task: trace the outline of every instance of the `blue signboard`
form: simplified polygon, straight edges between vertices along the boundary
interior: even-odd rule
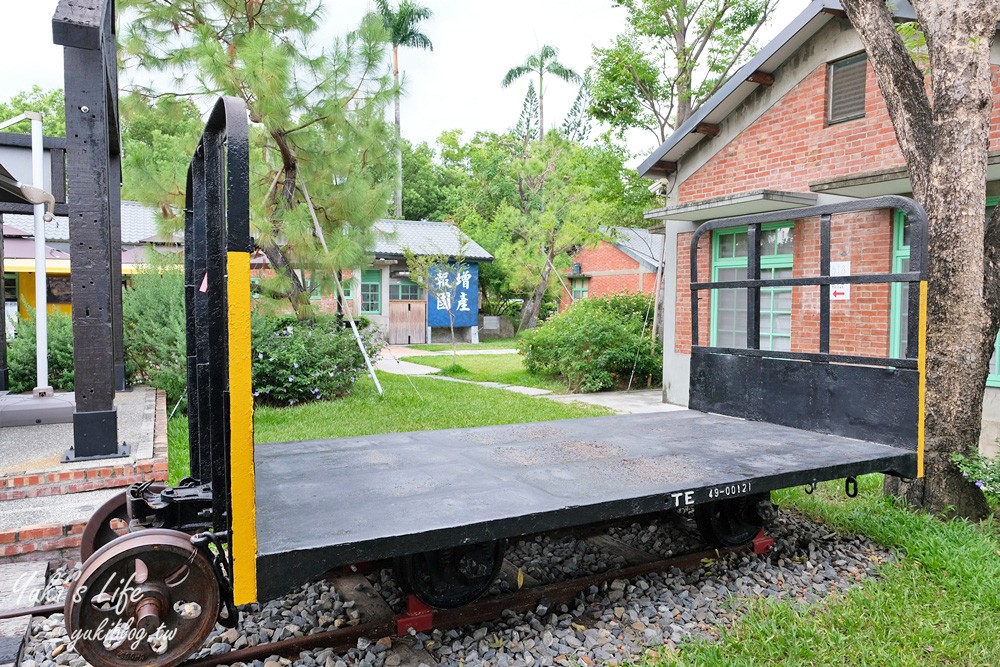
[[[429,327],[451,327],[450,312],[454,317],[454,326],[459,327],[478,326],[478,264],[473,263],[459,265],[450,264],[446,266],[432,268],[430,272],[430,284],[427,290],[428,299],[427,322]]]

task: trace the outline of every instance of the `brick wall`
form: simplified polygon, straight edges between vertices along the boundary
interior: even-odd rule
[[[821,65],[680,185],[678,204],[685,204],[715,197],[762,189],[808,192],[810,182],[896,168],[905,166],[886,107],[869,62],[866,85],[866,108],[864,117],[831,125],[826,124],[826,65]],[[994,103],[990,137],[991,150],[1000,149],[1000,68],[993,67]]]
[[[133,483],[147,481],[167,482],[168,476],[168,451],[166,395],[158,389],[156,395],[153,446],[153,458],[137,460],[133,463],[97,465],[73,470],[10,475],[0,478],[0,501],[66,494],[109,488],[122,488]],[[71,521],[66,523],[23,526],[15,530],[0,531],[0,563],[26,560],[44,560],[55,562],[79,559],[79,546],[86,521]]]
[[[640,263],[610,243],[602,240],[597,247],[582,249],[572,260],[581,264],[581,271],[584,276],[590,278],[588,285],[588,294],[590,298],[605,296],[622,293],[640,293],[640,273],[642,273],[641,282],[641,291],[648,294],[654,293],[656,273]],[[563,310],[570,305],[570,297],[562,290],[560,310]],[[564,278],[568,287],[572,289],[571,281],[573,276],[565,273]]]

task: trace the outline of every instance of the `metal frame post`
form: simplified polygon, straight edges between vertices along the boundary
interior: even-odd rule
[[[119,442],[114,394],[121,383],[116,382],[116,364],[120,358],[121,332],[120,289],[120,230],[116,225],[120,191],[120,155],[113,0],[84,3],[60,0],[53,18],[54,43],[64,46],[68,189],[72,193],[69,216],[76,407],[74,415],[74,443],[65,460],[95,459],[128,455],[128,446]]]

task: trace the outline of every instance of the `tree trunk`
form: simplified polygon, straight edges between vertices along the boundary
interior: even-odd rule
[[[551,270],[551,257],[545,256],[550,259],[543,268],[539,282],[536,286],[528,302],[524,305],[518,331],[522,331],[533,328],[537,325],[538,316],[543,299],[548,286]]]
[[[543,75],[540,70],[538,95],[539,101],[539,127],[538,138],[540,141],[544,139],[544,102]]]
[[[953,452],[977,452],[981,427],[983,395],[992,345],[990,313],[984,298],[986,169],[992,96],[989,55],[1000,2],[979,3],[979,9],[971,10],[969,3],[935,2],[914,3],[930,52],[932,105],[924,92],[923,80],[894,29],[884,0],[844,0],[844,7],[865,44],[907,162],[915,198],[923,204],[929,216],[929,234],[926,372],[925,477],[911,482],[887,481],[886,490],[900,495],[912,505],[940,514],[982,518],[989,512],[981,491],[963,477],[950,458]]]
[[[399,80],[398,47],[394,46],[393,51],[393,72],[395,87],[394,101],[396,140],[395,156],[396,160],[396,176],[395,205],[394,214],[396,219],[402,219],[402,164],[401,143],[400,99]]]
[[[287,297],[298,319],[302,320],[311,318],[312,314],[309,307],[309,302],[298,276],[280,247],[271,241],[260,246],[275,272],[288,278],[290,286],[287,293]]]
[[[454,324],[455,316],[449,309],[449,324],[452,348],[452,366],[457,366],[457,341],[456,341]]]

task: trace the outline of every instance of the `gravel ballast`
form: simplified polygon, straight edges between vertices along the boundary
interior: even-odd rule
[[[876,567],[894,556],[866,538],[839,535],[828,528],[786,512],[777,512],[768,527],[776,544],[766,555],[740,554],[707,561],[697,568],[652,574],[588,589],[567,605],[554,605],[543,600],[534,611],[520,615],[507,611],[496,621],[443,632],[415,633],[408,640],[360,639],[356,648],[342,655],[325,648],[302,653],[296,660],[275,657],[253,663],[253,667],[282,667],[293,664],[309,667],[394,667],[400,664],[403,646],[429,662],[458,667],[485,665],[500,667],[609,664],[637,658],[648,650],[672,651],[693,640],[715,640],[756,600],[763,597],[804,605],[836,596],[876,575]],[[265,605],[247,605],[239,629],[215,628],[199,655],[224,653],[230,650],[365,622],[349,601],[344,602],[330,584],[320,580]],[[520,541],[510,546],[506,558],[534,581],[551,582],[624,567],[622,556],[598,549],[589,539],[544,536]],[[607,529],[604,534],[661,558],[702,548],[701,541],[688,517],[667,516],[654,521],[636,522]],[[85,666],[83,659],[69,649],[61,613],[50,617],[34,619],[21,663],[22,667]],[[406,602],[387,569],[368,573],[368,581],[396,611]],[[73,571],[58,569],[55,585],[71,576]]]

